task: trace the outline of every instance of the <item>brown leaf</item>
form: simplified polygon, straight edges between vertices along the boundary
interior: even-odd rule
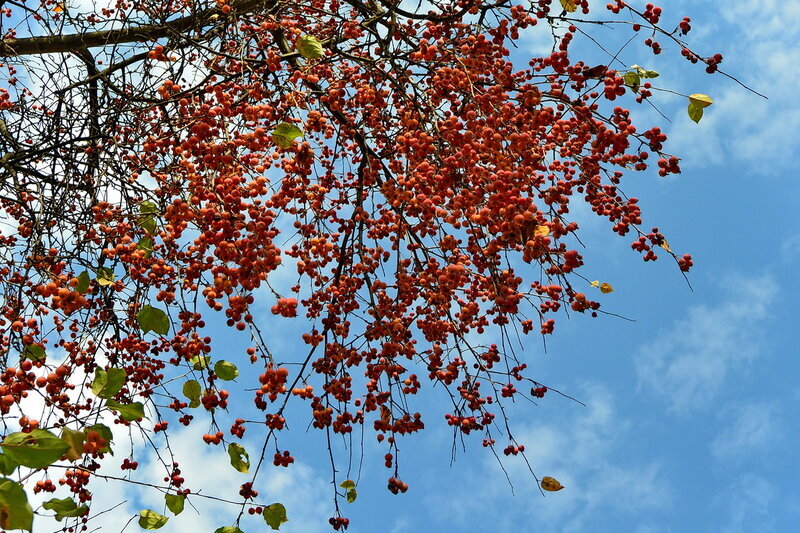
[[[390,409],[385,406],[386,405],[381,405],[380,408],[381,417],[381,421],[385,424],[390,424],[392,418]]]
[[[546,476],[541,479],[540,485],[544,490],[553,492],[561,490],[564,488],[556,479],[549,476]]]
[[[597,65],[587,69],[583,73],[584,77],[589,78],[604,78],[607,70],[607,65]]]

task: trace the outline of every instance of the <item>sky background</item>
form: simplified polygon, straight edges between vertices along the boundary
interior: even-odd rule
[[[636,125],[659,125],[671,137],[666,149],[682,158],[683,174],[663,179],[650,172],[629,175],[622,183],[626,194],[640,198],[646,227],[659,226],[676,252],[694,255],[689,287],[672,261],[643,262],[629,247],[630,238],[615,237],[606,222],[589,212],[573,211],[588,249],[583,275],[612,283],[616,291],[602,298],[604,309],[630,318],[562,316],[544,354],[538,336],[525,339],[524,359],[534,377],[582,401],[586,406],[549,394],[535,406],[519,402],[509,417],[537,475],[557,477],[567,488],[542,497],[520,458],[505,462],[514,489],[478,437],[466,440],[451,466],[452,438],[435,403],[417,408],[428,416],[426,431],[400,442],[402,478],[411,488],[398,497],[385,490],[388,471],[381,463],[384,451],[368,430],[357,502],[342,507],[354,533],[436,531],[448,533],[554,531],[695,532],[794,531],[800,521],[799,467],[796,451],[800,433],[796,304],[800,303],[797,287],[800,262],[800,189],[795,162],[800,153],[800,108],[797,104],[800,2],[776,0],[705,2],[671,0],[665,7],[664,26],[676,24],[684,14],[692,18],[691,44],[704,54],[724,53],[722,68],[770,98],[766,101],[721,75],[707,76],[702,67],[680,60],[674,45],[662,40],[664,54],[656,57],[631,44],[624,59],[661,72],[658,84],[682,93],[706,93],[715,100],[699,125],[687,119],[685,98],[661,93],[654,99],[671,124],[647,107],[636,107]],[[261,500],[285,503],[290,521],[280,529],[288,533],[322,531],[333,508],[324,434],[296,425],[282,442],[297,459],[289,469],[266,468],[258,484]],[[172,445],[199,453],[181,467],[190,487],[205,487],[210,495],[248,479],[231,468],[223,448],[198,446],[204,426],[173,432]],[[125,501],[123,506],[89,523],[118,533],[141,507],[163,510],[163,498],[156,492],[93,481],[97,510]],[[211,532],[231,517],[228,506],[193,498],[182,515],[162,530]],[[302,330],[301,318],[293,321],[294,332],[265,318],[262,324],[277,350],[303,350],[293,339]],[[520,40],[519,59],[541,54],[549,38],[537,27]],[[237,339],[216,338],[218,349],[241,355]],[[266,530],[262,521],[252,518],[242,522],[244,533]],[[597,28],[591,35],[616,40],[624,31]],[[144,462],[139,471],[156,470],[158,464]],[[125,531],[140,529],[132,522]]]

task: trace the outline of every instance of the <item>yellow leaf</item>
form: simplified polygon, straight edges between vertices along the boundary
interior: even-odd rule
[[[59,2],[53,7],[52,11],[55,13],[60,13],[65,11],[66,9],[66,2]]]
[[[542,238],[547,236],[550,234],[550,230],[548,226],[542,225],[537,225],[534,232],[535,237],[536,237]]]
[[[96,282],[102,286],[109,286],[115,284],[115,276],[113,271],[109,268],[103,267],[99,267],[97,270]]]
[[[560,0],[560,2],[564,10],[571,13],[571,12],[575,12],[577,9],[577,4],[576,0]]]
[[[548,476],[546,476],[541,479],[540,485],[544,490],[553,492],[561,490],[564,488],[560,483],[560,482],[553,478]]]
[[[696,93],[689,96],[690,104],[693,104],[702,108],[708,107],[708,106],[712,105],[713,101],[708,95]]]
[[[704,94],[697,93],[689,96],[689,105],[687,111],[690,118],[698,124],[703,116],[703,112],[704,108],[710,106],[713,102],[709,96]]]
[[[670,252],[671,254],[672,251],[667,241],[666,240],[662,240],[662,242],[658,245],[668,252]]]
[[[606,282],[602,283],[598,281],[590,281],[590,285],[596,288],[599,288],[602,293],[607,294],[614,291],[614,290],[611,284]]]

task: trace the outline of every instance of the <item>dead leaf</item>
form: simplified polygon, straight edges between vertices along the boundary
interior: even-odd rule
[[[553,492],[561,490],[564,488],[559,481],[554,478],[549,476],[546,476],[542,478],[540,483],[542,488],[547,491]]]
[[[599,289],[603,294],[607,294],[614,291],[613,287],[610,283],[604,282],[602,283],[598,281],[593,281],[589,283],[592,286]]]
[[[384,405],[380,405],[381,420],[382,422],[387,425],[391,423],[391,410]]]
[[[575,0],[560,0],[560,2],[564,10],[569,13],[574,12],[577,10],[577,1]]]
[[[589,78],[604,78],[607,71],[607,65],[597,65],[590,68],[585,69],[583,72],[584,77]]]

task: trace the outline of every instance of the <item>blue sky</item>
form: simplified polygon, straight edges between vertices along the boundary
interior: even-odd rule
[[[623,182],[627,195],[640,197],[647,227],[658,225],[676,252],[692,252],[696,265],[690,274],[691,290],[672,262],[645,263],[596,216],[576,211],[589,258],[582,274],[613,283],[616,291],[603,297],[604,308],[634,321],[611,317],[563,316],[545,354],[537,337],[526,339],[524,357],[536,378],[582,400],[584,406],[551,394],[534,406],[518,403],[510,414],[536,474],[557,477],[567,489],[542,497],[520,458],[505,462],[514,491],[491,455],[480,446],[480,436],[459,444],[455,462],[450,465],[453,438],[440,416],[445,408],[431,399],[426,431],[401,441],[402,479],[411,486],[407,494],[395,496],[386,491],[387,470],[381,464],[384,451],[367,430],[358,501],[343,506],[354,533],[436,530],[448,533],[554,531],[574,532],[621,531],[638,533],[792,531],[800,521],[799,464],[794,450],[800,437],[798,362],[795,338],[798,271],[800,264],[800,190],[794,163],[800,152],[800,108],[797,104],[800,4],[775,0],[732,2],[671,1],[665,9],[669,22],[689,14],[694,28],[689,40],[701,51],[725,54],[724,69],[770,98],[765,101],[720,75],[706,76],[701,68],[679,60],[673,47],[664,42],[665,53],[658,58],[631,47],[627,61],[660,71],[659,85],[684,93],[707,93],[716,101],[698,126],[686,117],[685,100],[665,93],[655,100],[671,124],[647,108],[637,108],[637,123],[661,126],[671,136],[667,149],[683,158],[681,175],[660,179],[653,172],[631,175]],[[298,460],[287,470],[266,469],[259,485],[263,501],[282,501],[291,520],[280,529],[288,533],[321,531],[333,507],[324,435],[297,424],[282,442]],[[124,507],[91,522],[106,531],[118,531],[141,507],[163,508],[159,494],[111,484],[94,486],[101,505],[127,501]],[[223,448],[208,447],[183,466],[190,487],[206,487],[211,495],[217,487],[248,480],[230,468]],[[199,513],[190,508],[164,530],[212,531],[230,516],[227,506],[192,499]],[[303,350],[286,328],[275,336],[274,321],[262,323],[279,351]],[[203,427],[193,427],[171,437],[176,448],[197,450]],[[541,53],[543,38],[533,33],[522,39],[519,57]],[[233,338],[215,340],[221,352],[240,353]],[[263,522],[252,520],[241,525],[246,533],[264,530]],[[155,464],[145,462],[140,471],[159,471]]]

